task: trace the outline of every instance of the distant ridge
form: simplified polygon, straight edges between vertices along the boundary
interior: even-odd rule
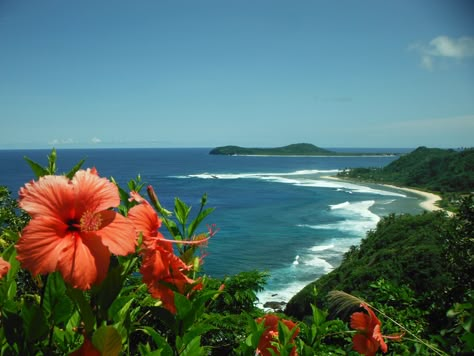
[[[359,153],[337,152],[324,149],[308,143],[297,143],[281,147],[269,148],[247,148],[233,145],[217,147],[211,150],[208,154],[215,155],[243,155],[274,156],[369,156],[392,155],[399,155],[392,153]]]
[[[316,146],[312,144],[306,143],[298,143],[296,144],[291,144],[286,146],[273,148],[246,148],[238,146],[225,146],[217,147],[211,150],[208,154],[217,155],[289,155],[337,155],[337,153]]]

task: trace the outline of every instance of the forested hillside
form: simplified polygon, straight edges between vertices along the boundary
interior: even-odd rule
[[[385,167],[381,168],[361,168],[349,169],[339,173],[338,177],[394,184],[404,186],[423,188],[428,190],[440,192],[470,192],[474,190],[474,148],[459,150],[461,151],[432,148],[420,147],[412,152],[401,157]]]

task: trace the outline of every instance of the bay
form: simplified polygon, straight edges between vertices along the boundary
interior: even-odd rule
[[[85,167],[96,167],[101,176],[113,177],[122,185],[139,174],[144,182],[154,187],[163,205],[172,211],[175,196],[192,205],[196,213],[203,193],[208,194],[208,206],[217,209],[203,223],[215,224],[219,230],[203,252],[205,273],[216,278],[254,269],[268,271],[270,275],[266,288],[259,296],[261,301],[286,301],[308,283],[333,269],[340,263],[343,253],[353,245],[357,245],[369,230],[374,228],[381,217],[391,213],[420,213],[419,198],[409,193],[377,185],[348,183],[327,178],[348,167],[382,167],[395,160],[397,156],[280,157],[232,156],[208,155],[210,148],[154,149],[58,149],[58,172],[66,172],[81,159],[86,158]],[[34,177],[29,167],[23,159],[24,155],[46,166],[49,150],[0,150],[0,185],[5,185],[16,195],[19,188]],[[408,152],[408,149],[380,149],[371,149],[372,152]],[[342,152],[369,152],[368,149],[333,149]]]

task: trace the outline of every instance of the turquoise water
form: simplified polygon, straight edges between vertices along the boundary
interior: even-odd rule
[[[342,255],[352,245],[357,245],[369,229],[374,229],[381,216],[393,213],[420,213],[419,198],[409,193],[376,185],[361,185],[327,178],[339,170],[350,167],[381,167],[395,160],[396,156],[370,157],[269,157],[213,156],[208,154],[209,149],[103,149],[99,150],[58,150],[58,164],[60,173],[66,171],[82,158],[86,158],[85,168],[95,166],[102,176],[113,177],[122,184],[139,174],[146,183],[154,186],[163,205],[172,210],[174,198],[179,197],[197,210],[202,193],[208,193],[208,206],[217,208],[204,222],[217,225],[219,231],[211,241],[205,251],[204,270],[207,274],[217,277],[234,274],[240,271],[255,269],[268,271],[271,275],[265,290],[260,295],[261,302],[287,300],[309,282],[332,270],[340,263]],[[0,185],[7,185],[12,192],[17,192],[20,186],[34,177],[22,157],[27,156],[46,165],[47,150],[17,151],[0,151]]]

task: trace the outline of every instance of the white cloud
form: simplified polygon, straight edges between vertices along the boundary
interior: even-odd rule
[[[95,137],[94,136],[91,140],[92,143],[95,144],[101,143],[103,141],[99,138]]]
[[[457,38],[451,38],[447,36],[438,36],[430,41],[428,44],[416,44],[411,46],[410,49],[418,51],[421,57],[421,66],[426,69],[433,70],[435,63],[435,58],[440,58],[457,59],[459,60],[467,58],[474,57],[474,37],[469,37],[465,36]]]
[[[439,56],[446,57],[459,58],[474,57],[474,38],[470,37],[461,37],[457,39],[453,39],[446,36],[439,36],[430,41],[429,47],[429,54],[433,56]]]
[[[59,139],[56,138],[48,142],[49,145],[65,145],[74,144],[74,140],[72,138],[60,139]]]

